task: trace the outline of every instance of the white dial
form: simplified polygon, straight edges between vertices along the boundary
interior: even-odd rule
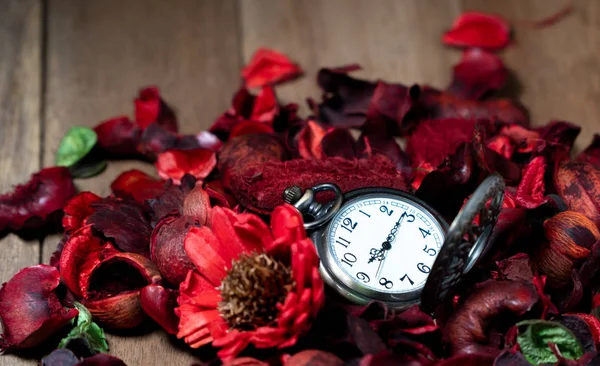
[[[330,257],[329,265],[338,268],[330,268],[331,272],[338,274],[339,280],[362,293],[384,293],[394,298],[394,294],[406,294],[419,291],[424,286],[432,266],[444,241],[445,233],[439,221],[423,206],[407,197],[384,193],[370,193],[347,201],[332,220],[326,233],[327,253]]]

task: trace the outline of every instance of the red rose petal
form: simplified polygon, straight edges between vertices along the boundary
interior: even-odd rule
[[[280,53],[270,49],[263,48],[256,51],[248,64],[242,69],[241,74],[245,82],[246,87],[252,88],[272,84],[278,83],[292,79],[302,74],[300,67],[292,62],[288,57]]]
[[[90,192],[81,192],[70,200],[67,203],[63,209],[64,213],[62,224],[66,233],[70,233],[78,229],[84,225],[86,220],[92,213],[94,208],[90,207],[91,203],[101,200],[101,198]]]
[[[142,132],[142,129],[131,121],[127,116],[120,116],[100,123],[94,129],[97,135],[98,145],[110,153],[116,155],[135,155],[139,153],[136,148],[140,140]]]
[[[538,156],[529,162],[523,170],[522,179],[517,188],[515,199],[516,202],[523,207],[530,209],[536,208],[549,200],[545,196],[545,190],[544,177],[546,165],[544,157]]]
[[[435,167],[439,165],[447,156],[453,154],[460,143],[469,141],[472,139],[475,123],[476,121],[468,119],[442,119],[438,120],[430,120],[422,121],[407,140],[406,151],[412,160],[414,167],[426,162]]]
[[[167,289],[159,285],[151,284],[143,288],[140,293],[140,303],[145,313],[147,314],[170,334],[177,335],[178,329],[179,317],[175,314],[174,310],[177,304],[178,291]]]
[[[268,123],[271,124],[273,120],[279,111],[279,107],[274,90],[271,86],[264,86],[256,97],[254,103],[252,111],[250,116],[250,120]]]
[[[178,132],[177,120],[171,108],[160,98],[158,87],[146,87],[148,88],[140,89],[138,97],[134,100],[135,110],[135,117],[137,125],[144,129],[148,127],[151,124],[156,122],[160,126],[165,129],[172,132]]]
[[[75,195],[76,189],[74,185],[68,169],[64,167],[53,167],[51,168],[46,168],[32,175],[29,181],[23,184],[16,186],[12,192],[0,195],[0,231],[7,229],[19,230],[25,227],[29,228],[40,227],[48,216],[56,211],[61,210],[68,200]]]
[[[510,40],[510,28],[507,22],[500,16],[478,12],[465,12],[458,17],[454,22],[451,29],[446,32],[442,38],[442,42],[450,46],[465,47],[473,47],[486,49],[494,51],[501,50],[509,44]]]
[[[164,179],[172,179],[176,184],[180,184],[180,181],[185,174],[189,174],[198,179],[203,179],[207,177],[216,165],[216,154],[210,150],[202,148],[187,150],[168,150],[160,154],[155,165],[160,176]]]
[[[51,266],[42,264],[25,268],[14,275],[12,279],[2,285],[0,292],[0,322],[3,326],[3,332],[0,336],[0,354],[5,350],[15,348],[30,348],[36,346],[58,332],[74,318],[78,313],[77,309],[63,307],[56,290],[60,283],[60,275],[57,269]]]
[[[230,139],[239,136],[248,134],[265,133],[272,133],[274,132],[272,127],[266,123],[253,121],[244,121],[235,125],[231,130],[229,137]]]
[[[453,80],[451,85],[449,86],[448,91],[462,98],[471,99],[479,99],[487,93],[501,88],[504,84],[508,75],[508,72],[500,58],[496,55],[477,48],[472,48],[464,51],[460,62],[453,67]]]
[[[157,179],[145,173],[135,169],[121,173],[112,183],[111,188],[112,192],[118,197],[123,198],[131,198],[139,203],[144,204],[146,200],[154,198],[160,195],[164,190],[165,183],[163,180]]]
[[[323,152],[321,146],[321,142],[327,131],[315,121],[309,120],[303,129],[297,134],[298,144],[298,151],[301,157],[307,159],[312,158],[321,159],[323,156]]]

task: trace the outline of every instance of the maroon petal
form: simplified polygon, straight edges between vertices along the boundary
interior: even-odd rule
[[[138,153],[136,147],[140,140],[142,133],[142,129],[131,121],[127,116],[120,116],[100,123],[94,129],[97,135],[98,145],[111,154],[116,155],[137,155]]]
[[[355,141],[349,130],[341,128],[333,128],[324,135],[320,143],[321,147],[321,150],[326,157],[335,157],[335,156],[347,159],[351,159],[356,158]]]
[[[105,237],[114,240],[115,246],[123,251],[137,253],[149,257],[150,255],[149,249],[151,229],[149,220],[143,206],[132,200],[120,200],[113,198],[106,198],[91,204],[94,211],[88,218],[86,222]]]
[[[22,269],[7,282],[3,284],[0,290],[0,319],[3,326],[4,332],[0,337],[0,353],[5,350],[16,348],[29,348],[37,346],[51,336],[55,334],[71,321],[79,313],[76,309],[64,307],[59,298],[57,290],[60,283],[60,275],[57,269],[51,266],[42,264]]]
[[[7,229],[19,230],[25,227],[29,228],[40,227],[48,216],[56,211],[61,210],[68,200],[75,195],[76,189],[74,185],[68,169],[64,167],[54,167],[43,169],[37,173],[33,174],[28,182],[15,187],[13,192],[0,195],[0,231]]]
[[[145,204],[145,201],[156,197],[164,191],[165,181],[152,177],[145,173],[135,169],[121,173],[112,183],[111,189],[115,196],[122,198],[131,198],[141,204]]]
[[[367,115],[369,119],[384,117],[383,118],[396,122],[396,128],[391,132],[395,135],[409,131],[413,127],[409,124],[405,124],[405,117],[410,116],[416,106],[417,99],[412,96],[412,89],[400,84],[390,84],[385,82],[379,81],[371,99],[368,109]]]
[[[408,334],[418,335],[435,332],[440,328],[429,315],[419,310],[419,306],[415,305],[405,311],[390,318],[390,319],[370,321],[370,322],[377,332],[382,335],[386,339],[392,339],[396,336],[400,336]]]
[[[477,354],[465,354],[454,356],[448,359],[446,359],[438,363],[439,366],[486,366],[486,365],[490,366],[494,365],[495,358],[494,355],[483,353]]]
[[[211,132],[223,140],[227,140],[228,137],[232,129],[240,122],[249,119],[253,108],[255,97],[248,92],[247,88],[241,87],[234,95],[231,108],[215,120],[209,130]]]
[[[579,161],[587,162],[593,165],[600,170],[600,134],[594,134],[593,141],[584,151],[580,153],[576,160]]]
[[[529,256],[524,253],[520,253],[500,261],[496,262],[497,269],[495,274],[491,275],[497,280],[524,281],[530,281],[534,276]]]
[[[500,135],[496,135],[488,140],[486,144],[487,147],[507,159],[511,159],[515,150],[515,147],[508,136]]]
[[[166,182],[163,191],[163,193],[148,201],[148,203],[151,208],[151,224],[153,228],[161,219],[174,212],[183,214],[183,208],[185,197],[196,185],[196,179],[189,175],[185,175],[180,185],[176,185],[170,180]]]
[[[521,207],[519,208],[502,208],[499,215],[498,220],[493,230],[489,240],[489,247],[494,249],[494,253],[489,253],[487,260],[497,260],[501,258],[513,248],[513,244],[516,244],[518,239],[525,236],[528,232],[529,227],[526,218],[527,209]],[[506,194],[505,196],[505,202],[507,201]]]
[[[490,149],[485,145],[486,137],[486,124],[478,123],[473,134],[473,145],[475,161],[481,169],[489,173],[499,172],[508,184],[521,182],[521,170],[519,166],[510,160]]]
[[[327,182],[337,184],[344,192],[363,187],[376,186],[407,190],[403,177],[396,169],[392,162],[386,158],[377,156],[369,159],[360,159],[350,160],[334,157],[321,160],[298,159],[284,162],[270,161],[260,164],[249,165],[239,170],[231,179],[231,191],[239,202],[248,209],[261,213],[268,214],[277,206],[283,204],[282,192],[289,186],[297,185],[303,188],[308,188],[318,184]]]
[[[193,175],[196,179],[204,179],[210,174],[217,164],[215,152],[211,150],[202,148],[184,150],[174,149],[168,150],[159,154],[155,165],[159,175],[164,179],[172,179],[177,185],[186,174]]]
[[[319,159],[323,158],[322,141],[327,132],[328,131],[315,121],[309,120],[303,128],[299,132],[296,137],[297,141],[298,154],[303,158],[306,159],[314,158]]]
[[[510,40],[510,28],[506,20],[497,15],[473,11],[463,13],[452,23],[452,28],[445,33],[442,38],[442,42],[448,45],[460,47],[477,48],[487,49],[493,51],[501,50],[509,44]]]
[[[254,103],[252,111],[249,119],[255,121],[263,122],[271,125],[275,117],[279,112],[279,107],[273,87],[269,86],[264,86],[256,97]]]
[[[140,293],[140,299],[141,305],[146,314],[150,316],[155,321],[160,325],[170,334],[177,334],[178,330],[179,317],[175,313],[174,309],[178,306],[177,301],[178,291],[165,288],[159,285],[152,284],[143,288]]]
[[[110,355],[104,354],[98,354],[91,357],[86,358],[75,366],[128,366],[124,362],[116,357]]]
[[[462,58],[459,63],[454,66],[453,71],[453,79],[452,84],[448,87],[448,91],[462,98],[471,99],[479,99],[487,93],[500,89],[505,83],[508,73],[500,57],[496,55],[477,48],[469,48],[463,52]]]
[[[89,205],[92,203],[101,200],[101,198],[90,192],[81,192],[66,203],[63,209],[64,213],[62,221],[63,227],[66,233],[71,233],[83,226],[88,217],[93,213],[93,208]]]
[[[250,121],[244,121],[237,124],[231,129],[231,133],[229,134],[229,138],[232,138],[248,134],[265,133],[274,133],[273,128],[268,124],[262,122]]]
[[[171,149],[189,150],[192,149],[200,148],[200,142],[196,136],[192,135],[181,135],[163,128],[156,123],[153,123],[144,130],[141,136],[137,149],[141,153],[150,159],[155,160],[158,154]]]
[[[413,167],[425,162],[437,167],[448,155],[454,154],[458,145],[464,142],[471,141],[476,121],[465,119],[441,119],[439,120],[429,120],[421,122],[407,140],[406,151],[413,163]]]
[[[369,157],[374,154],[379,154],[388,157],[396,166],[396,168],[407,176],[412,172],[409,156],[403,151],[392,135],[388,123],[381,119],[375,118],[369,118],[363,126],[361,134],[357,143],[357,157]]]
[[[178,132],[177,120],[175,115],[171,108],[160,98],[158,87],[146,87],[148,88],[140,89],[138,97],[134,100],[135,108],[135,117],[137,125],[144,129],[148,127],[151,123],[156,123],[167,131]]]
[[[157,224],[152,233],[150,247],[152,260],[157,266],[164,279],[174,286],[178,286],[185,278],[189,270],[193,270],[194,266],[184,250],[184,239],[191,226],[201,227],[201,223],[192,217],[181,216],[174,214],[164,218]]]
[[[538,151],[546,150],[547,157],[551,160],[558,160],[569,157],[575,141],[581,130],[581,127],[565,121],[552,121],[543,127],[541,127],[534,130],[540,134],[540,138],[546,143],[538,147]]]
[[[287,56],[271,49],[261,48],[254,53],[249,63],[243,67],[241,74],[247,87],[258,87],[271,84],[275,84],[290,80],[300,76],[303,72],[301,68],[290,60]]]
[[[546,164],[545,160],[543,156],[538,156],[530,161],[523,170],[522,179],[516,191],[515,200],[520,206],[530,209],[536,208],[549,201],[545,194],[545,188],[544,179]]]
[[[237,201],[234,196],[227,192],[225,190],[221,182],[222,181],[215,181],[207,182],[204,187],[211,200],[211,206],[220,206],[229,208],[233,208],[237,205]]]

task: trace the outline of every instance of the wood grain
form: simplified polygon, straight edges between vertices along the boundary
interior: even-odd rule
[[[171,2],[156,0],[98,1],[59,0],[50,2],[48,18],[48,75],[46,101],[47,119],[45,138],[44,165],[52,165],[58,143],[67,129],[75,125],[93,126],[105,119],[118,115],[133,115],[133,99],[140,87],[157,84],[165,98],[177,111],[182,132],[196,132],[206,129],[218,115],[228,108],[232,95],[239,83],[240,60],[238,34],[236,29],[237,1],[183,1]],[[156,331],[148,335],[131,337],[111,335],[110,339],[111,353],[121,358],[129,365],[189,365],[195,360],[190,354],[174,348],[165,333]],[[101,195],[108,195],[110,182],[123,170],[135,167],[154,174],[154,167],[148,164],[125,162],[110,162],[108,170],[98,177],[76,182],[81,190],[90,190]],[[55,240],[46,242],[43,256],[47,259],[56,244]]]
[[[399,82],[406,84],[425,83],[438,87],[445,87],[451,79],[450,66],[460,56],[458,52],[441,46],[439,40],[442,33],[460,11],[460,1],[403,0],[380,0],[376,2],[357,0],[313,0],[303,1],[285,0],[277,1],[245,0],[241,3],[241,15],[244,60],[248,61],[254,51],[260,47],[270,47],[284,52],[301,65],[305,72],[304,78],[278,87],[276,92],[285,101],[293,101],[303,105],[306,97],[320,97],[316,82],[316,74],[319,68],[358,63],[364,68],[353,76]]]
[[[11,190],[12,186],[28,180],[30,175],[40,168],[40,115],[41,55],[41,21],[40,4],[38,0],[24,0],[22,1],[0,1],[0,160],[0,193]],[[9,234],[0,241],[1,254],[0,259],[0,283],[7,282],[20,268],[37,264],[39,260],[40,244],[38,240],[24,241],[13,234]],[[0,356],[0,364],[9,366],[23,364],[22,360],[12,355]]]
[[[470,10],[481,10],[500,14],[514,25],[515,43],[501,54],[507,66],[514,71],[522,86],[522,100],[531,112],[532,122],[536,125],[547,124],[551,119],[564,120],[580,125],[582,132],[576,142],[576,150],[580,150],[589,144],[594,133],[600,132],[600,55],[600,2],[593,0],[579,0],[574,2],[574,9],[572,13],[554,25],[543,29],[529,29],[518,24],[525,20],[535,20],[549,16],[565,6],[569,2],[564,0],[509,0],[503,1],[463,0],[463,8]]]

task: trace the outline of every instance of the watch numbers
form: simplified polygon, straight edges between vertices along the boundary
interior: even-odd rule
[[[423,250],[423,251],[427,253],[431,256],[435,256],[437,253],[437,251],[433,248],[428,248],[428,247],[426,244]]]
[[[423,236],[423,238],[425,238],[429,235],[431,235],[431,233],[429,231],[422,228],[419,228],[420,231]]]
[[[429,273],[431,268],[423,263],[419,263],[418,262],[417,267],[422,273]]]
[[[356,277],[360,280],[365,283],[368,283],[370,280],[370,278],[366,273],[362,272],[358,272],[356,275]]]
[[[340,261],[352,267],[353,263],[357,262],[357,258],[354,254],[350,253],[345,253],[344,255],[344,259],[343,259]]]
[[[400,281],[405,281],[403,280],[407,279],[411,285],[414,285],[414,281],[410,279],[406,273],[405,275],[400,278]]]
[[[358,223],[353,223],[352,219],[348,218],[345,218],[342,223],[343,223],[342,227],[352,233],[353,231],[356,227]]]
[[[393,282],[388,280],[384,277],[382,277],[381,279],[380,277],[379,283],[380,285],[385,287],[387,289],[391,289],[393,286]]]
[[[341,237],[340,237],[336,240],[336,244],[337,243],[341,245],[346,248],[347,248],[350,243],[351,242]]]
[[[406,214],[406,211],[405,214],[407,218],[407,222],[409,222],[410,223],[415,221],[415,216],[411,214]]]
[[[393,210],[389,210],[388,212],[388,207],[384,205],[382,205],[381,207],[380,205],[380,210],[382,213],[386,213],[389,217],[390,216],[392,215],[394,211]]]

